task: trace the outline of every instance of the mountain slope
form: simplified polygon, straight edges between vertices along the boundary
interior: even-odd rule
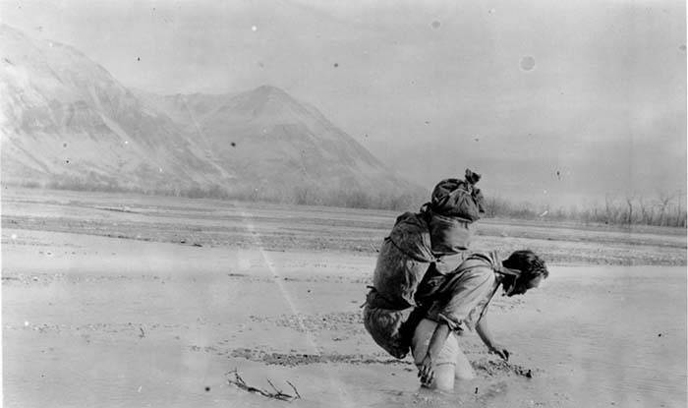
[[[239,94],[211,95],[196,94],[165,97],[127,89],[104,69],[73,48],[53,42],[34,41],[6,25],[0,25],[0,92],[8,97],[0,98],[0,138],[2,150],[2,182],[8,184],[25,184],[72,188],[126,190],[163,193],[238,197],[342,205],[381,205],[381,197],[390,200],[421,190],[398,178],[356,141],[331,123],[315,108],[299,102],[277,87],[265,86]]]
[[[297,188],[323,191],[362,191],[374,194],[388,195],[420,189],[398,178],[355,140],[328,121],[317,109],[296,100],[280,89],[272,86],[263,86],[240,94],[218,95],[178,95],[146,99],[158,109],[163,110],[189,132],[196,134],[196,139],[207,150],[213,152],[213,160],[228,170],[242,175],[242,180],[251,182],[257,189],[270,188],[282,191]]]
[[[187,140],[177,127],[167,116],[147,110],[132,93],[120,84],[103,68],[69,46],[51,42],[36,42],[3,24],[0,28],[0,47],[3,51],[0,63],[0,89],[5,96],[0,102],[0,111],[3,119],[2,136],[3,182],[32,181],[133,188],[152,190],[207,183],[221,172],[199,157],[198,148]]]

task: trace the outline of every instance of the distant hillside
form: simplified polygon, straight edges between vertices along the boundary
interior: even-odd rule
[[[202,159],[198,150],[168,117],[157,112],[146,110],[136,97],[105,70],[71,47],[53,42],[35,42],[5,25],[0,25],[0,47],[2,54],[0,65],[0,86],[3,90],[0,107],[4,120],[2,124],[2,182],[25,182],[51,183],[57,185],[78,185],[95,188],[127,188],[145,191],[184,188],[211,182],[223,173]]]
[[[254,90],[239,94],[221,95],[181,95],[145,98],[155,108],[165,112],[196,139],[216,164],[242,176],[241,180],[250,182],[254,187],[281,190],[295,188],[334,192],[340,190],[390,193],[394,191],[416,191],[420,189],[396,177],[377,159],[351,137],[328,121],[317,109],[299,102],[280,89],[270,86],[262,86]]]
[[[331,123],[316,109],[296,100],[277,87],[263,86],[241,94],[161,96],[129,91],[104,69],[73,48],[53,42],[37,42],[4,24],[0,28],[0,86],[5,97],[0,100],[2,140],[2,183],[85,189],[127,190],[198,196],[233,197],[311,203],[365,206],[394,206],[422,193],[422,189],[398,178],[356,141]]]

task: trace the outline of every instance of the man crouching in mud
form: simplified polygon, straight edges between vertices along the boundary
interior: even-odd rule
[[[531,289],[537,288],[542,280],[548,277],[549,273],[543,260],[529,250],[522,250],[512,253],[504,262],[500,261],[496,252],[486,253],[476,253],[469,255],[457,269],[445,275],[431,267],[420,284],[415,297],[418,304],[409,320],[410,323],[420,320],[415,327],[411,343],[411,349],[422,385],[429,388],[444,390],[452,390],[456,379],[463,380],[473,379],[475,375],[470,363],[460,348],[456,336],[451,334],[462,335],[466,328],[476,330],[479,336],[488,349],[505,360],[509,359],[509,351],[494,341],[487,324],[486,314],[490,302],[501,285],[504,296],[522,295]]]
[[[364,311],[364,325],[377,344],[397,358],[404,358],[410,349],[418,369],[418,375],[424,387],[440,390],[452,390],[456,379],[463,380],[472,379],[475,375],[469,362],[459,347],[455,334],[462,335],[466,329],[475,328],[479,336],[490,351],[508,361],[509,355],[507,349],[494,342],[487,325],[486,314],[489,303],[501,285],[505,296],[523,294],[539,285],[549,274],[544,261],[529,249],[513,252],[503,263],[495,252],[470,254],[454,271],[441,274],[432,263],[420,282],[415,282],[411,279],[402,279],[402,285],[395,285],[392,276],[385,276],[384,269],[376,268],[375,285],[368,295]],[[404,288],[406,306],[393,298],[388,287],[400,286]]]

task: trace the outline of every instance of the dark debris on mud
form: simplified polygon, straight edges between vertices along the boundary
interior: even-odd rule
[[[392,365],[411,365],[413,362],[391,358],[377,358],[373,356],[361,354],[339,354],[335,353],[327,354],[287,353],[267,352],[253,349],[243,348],[233,349],[230,355],[235,358],[243,358],[251,361],[260,362],[270,365],[277,365],[291,367],[314,364],[325,363],[333,363],[363,365],[373,364]]]
[[[269,352],[257,349],[243,348],[238,348],[231,351],[229,355],[234,358],[241,358],[251,361],[263,363],[267,365],[275,365],[289,367],[326,363],[360,365],[388,365],[405,366],[412,370],[413,362],[408,359],[402,360],[362,354],[349,354],[327,353],[320,354],[298,353],[294,352],[288,353]],[[501,360],[482,359],[471,363],[478,377],[489,378],[511,376],[524,377],[530,379],[539,374],[542,370],[529,368]]]
[[[350,335],[359,334],[364,332],[362,317],[361,312],[341,312],[337,313],[322,313],[313,315],[303,314],[287,314],[276,317],[271,317],[249,316],[252,321],[260,323],[271,323],[277,326],[282,327],[290,328],[300,332],[318,332],[322,330],[339,331],[344,331]]]
[[[541,371],[537,369],[530,369],[517,364],[513,364],[503,360],[488,360],[484,359],[478,361],[472,362],[472,365],[477,374],[484,377],[489,377],[500,376],[505,374],[510,375],[532,378]]]

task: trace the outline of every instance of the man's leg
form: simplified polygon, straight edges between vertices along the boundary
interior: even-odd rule
[[[465,381],[474,379],[476,376],[472,366],[466,356],[463,352],[458,345],[458,338],[457,340],[457,352],[455,370],[455,377],[457,380],[461,380]],[[456,337],[456,335],[452,333],[451,337]]]
[[[436,361],[433,362],[434,370],[435,374],[433,383],[429,385],[429,388],[447,391],[454,389],[455,373],[455,366],[457,362],[457,353],[464,354],[459,351],[457,340],[455,336],[450,334],[447,339]],[[423,319],[417,326],[415,330],[412,342],[412,351],[415,363],[418,366],[426,355],[431,338],[438,323],[428,319]]]
[[[459,316],[468,316],[474,307],[479,306],[483,300],[475,295],[481,292],[475,289],[479,287],[484,286],[491,281],[480,276],[472,277],[466,277],[459,272],[458,268],[457,271],[443,275],[435,280],[436,287],[432,295],[436,298],[424,316],[436,316],[440,310],[446,313],[447,309],[451,311],[450,315]],[[455,378],[461,380],[470,380],[475,378],[475,373],[469,361],[460,348],[456,334],[449,335],[456,343]]]

